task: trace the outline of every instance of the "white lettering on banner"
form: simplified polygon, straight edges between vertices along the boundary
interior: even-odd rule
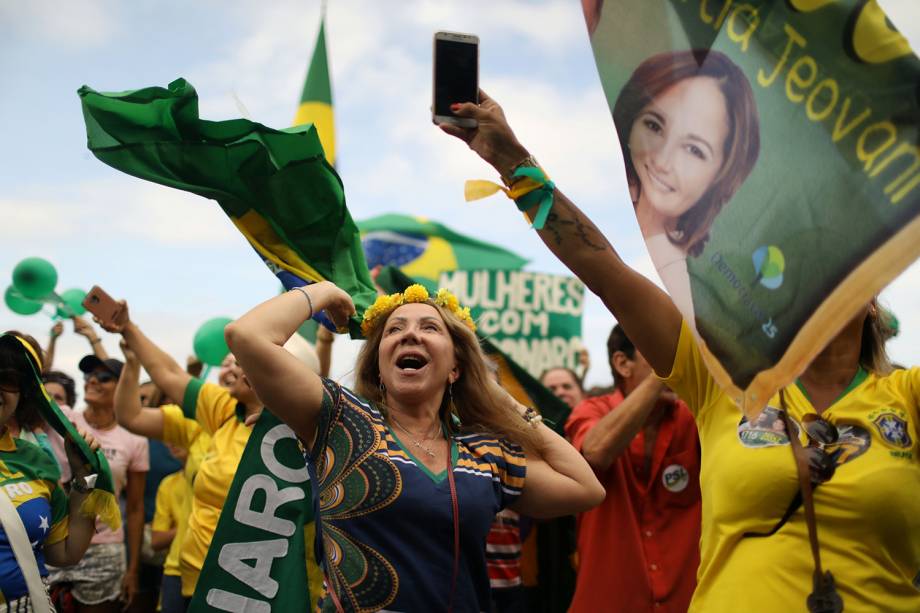
[[[291,537],[297,528],[294,522],[277,516],[277,510],[284,504],[303,500],[306,496],[301,486],[279,488],[270,474],[258,473],[247,478],[240,490],[232,516],[237,522],[284,537]],[[288,551],[288,540],[281,538],[262,541],[235,543],[226,543],[221,547],[218,557],[218,566],[238,581],[247,585],[270,600],[278,594],[279,585],[270,575],[274,560],[286,556]],[[276,453],[276,444],[288,438],[296,442],[296,436],[290,428],[283,424],[278,424],[266,432],[260,444],[260,456],[267,469],[276,479],[298,484],[310,481],[306,464],[296,468],[281,464]],[[206,603],[212,607],[220,610],[243,613],[270,613],[272,608],[269,603],[213,587],[206,594]],[[261,511],[254,509],[253,504],[257,492],[264,492],[264,504]],[[255,560],[254,566],[242,560]]]
[[[217,609],[234,613],[271,613],[271,607],[267,602],[256,600],[215,588],[208,591],[206,598],[206,603]]]
[[[570,368],[577,366],[578,360],[578,353],[582,346],[580,337],[575,337],[568,339],[555,337],[547,339],[508,338],[495,341],[496,345],[523,368],[535,376],[539,376],[546,369],[563,365]]]
[[[289,537],[294,534],[296,527],[292,521],[275,516],[275,512],[282,504],[304,499],[306,493],[299,487],[290,487],[279,490],[274,480],[263,474],[257,474],[249,477],[242,486],[236,508],[234,510],[234,518],[241,523],[268,531],[281,536]],[[263,511],[254,511],[251,506],[255,493],[260,490],[265,492],[265,502]]]
[[[538,275],[534,281],[534,289],[533,310],[538,311],[544,309],[549,302],[550,278],[545,275]]]
[[[277,477],[292,483],[302,483],[309,480],[309,472],[305,465],[298,469],[287,467],[280,463],[275,456],[274,449],[277,442],[283,439],[291,439],[297,442],[296,435],[286,424],[279,424],[267,432],[262,441],[260,450],[262,459],[267,468]]]
[[[563,366],[574,368],[578,366],[581,346],[580,331],[576,329],[578,319],[583,314],[585,289],[582,282],[574,277],[519,271],[460,270],[441,273],[439,285],[455,294],[462,305],[470,307],[480,334],[494,342],[532,375],[537,376],[550,367]],[[576,321],[566,320],[572,316]]]
[[[235,543],[225,544],[221,549],[218,559],[219,566],[236,578],[267,598],[274,598],[278,591],[279,585],[277,581],[271,578],[270,573],[273,560],[287,555],[288,543],[286,539],[275,539],[270,541]],[[242,560],[256,560],[254,565],[247,564]]]
[[[461,304],[472,308],[505,310],[510,309],[525,312],[545,312],[551,314],[581,316],[583,309],[584,286],[578,278],[521,271],[469,271],[460,270],[441,273],[438,286],[448,289],[457,296]],[[494,287],[492,283],[494,274]]]

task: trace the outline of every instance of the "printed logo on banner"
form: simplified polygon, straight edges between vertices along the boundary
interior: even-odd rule
[[[672,464],[665,468],[662,475],[662,482],[665,488],[669,491],[675,493],[683,491],[689,483],[689,473],[686,468],[678,464]]]
[[[756,276],[752,285],[758,283],[767,288],[773,290],[779,289],[783,282],[783,273],[785,269],[785,259],[782,251],[774,245],[762,246],[755,250],[752,256],[753,263]]]
[[[883,439],[892,445],[901,448],[909,448],[913,443],[908,431],[908,422],[894,412],[886,411],[875,417],[872,422]]]

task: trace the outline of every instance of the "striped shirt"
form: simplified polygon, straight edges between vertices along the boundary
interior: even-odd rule
[[[490,584],[493,589],[501,589],[522,585],[521,564],[522,543],[520,525],[520,515],[511,509],[504,509],[496,515],[487,538],[486,549],[486,555]]]

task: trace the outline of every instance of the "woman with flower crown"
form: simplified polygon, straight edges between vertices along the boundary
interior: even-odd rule
[[[605,492],[584,459],[564,440],[543,424],[535,410],[519,405],[493,381],[475,334],[475,323],[453,295],[442,289],[433,297],[420,285],[411,286],[403,293],[380,297],[363,315],[362,329],[367,339],[357,359],[354,391],[319,377],[281,349],[284,342],[313,314],[323,310],[339,326],[356,312],[350,296],[330,282],[323,282],[289,291],[258,306],[226,328],[227,341],[266,406],[288,424],[301,439],[312,475],[315,503],[318,508],[317,534],[318,558],[324,560],[327,590],[318,606],[321,611],[489,611],[489,585],[484,554],[486,537],[494,515],[506,506],[539,519],[584,511],[602,501]]]

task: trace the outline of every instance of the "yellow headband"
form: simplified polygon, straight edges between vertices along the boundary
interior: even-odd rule
[[[426,288],[419,284],[412,284],[404,292],[380,296],[376,300],[364,313],[361,327],[363,335],[368,336],[370,332],[377,323],[386,319],[391,312],[401,305],[411,303],[423,303],[429,300],[430,296]],[[440,288],[433,299],[434,303],[449,311],[475,333],[476,327],[471,316],[469,307],[461,307],[456,296],[446,289]]]
[[[32,357],[37,365],[39,373],[43,368],[41,359],[31,344],[21,337],[13,335],[23,346],[28,352]]]

